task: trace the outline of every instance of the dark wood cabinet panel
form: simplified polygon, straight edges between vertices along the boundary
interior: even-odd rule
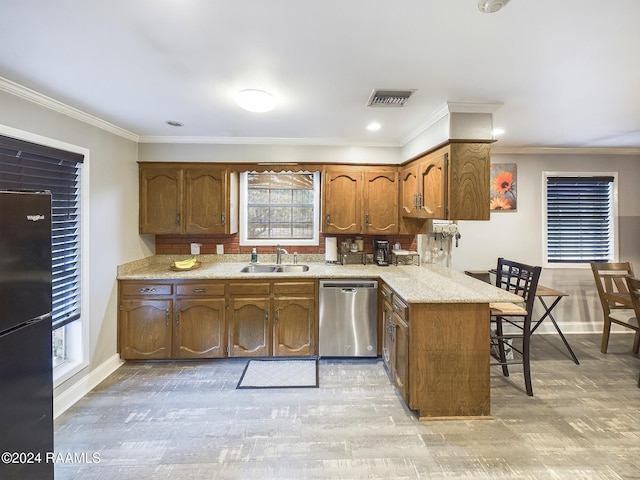
[[[140,299],[122,300],[120,311],[120,329],[119,334],[121,350],[121,358],[126,359],[162,359],[171,357],[172,337],[171,333],[172,325],[171,319],[173,314],[172,303],[171,299],[154,299],[150,300]]]
[[[217,358],[224,357],[226,353],[225,328],[225,298],[206,299],[198,298],[196,299],[177,299],[175,305],[176,319],[174,337],[174,348],[175,358]]]
[[[232,297],[230,301],[229,322],[229,357],[250,357],[270,356],[270,318],[270,298]]]
[[[161,234],[175,233],[182,234],[225,234],[236,233],[238,224],[237,215],[237,174],[215,164],[166,164],[149,162],[140,164],[139,232]]]

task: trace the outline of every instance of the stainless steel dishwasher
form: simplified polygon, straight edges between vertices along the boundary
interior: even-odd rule
[[[377,280],[365,279],[320,279],[319,284],[319,350],[319,357],[377,357],[377,295],[378,285]]]

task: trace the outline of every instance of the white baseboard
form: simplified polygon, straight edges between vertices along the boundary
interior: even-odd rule
[[[63,413],[69,408],[120,367],[124,363],[117,353],[79,380],[72,386],[58,395],[54,395],[53,405],[54,419]]]

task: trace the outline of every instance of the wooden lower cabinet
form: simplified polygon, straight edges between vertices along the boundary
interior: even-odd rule
[[[489,357],[489,304],[451,304],[439,303],[421,304],[407,303],[385,284],[381,285],[380,305],[383,313],[383,359],[391,380],[409,408],[416,411],[421,419],[462,418],[489,418],[490,412]]]
[[[285,298],[281,299],[274,299],[274,356],[311,356],[315,354],[315,333],[316,329],[315,314],[315,300],[311,298]]]
[[[317,281],[290,281],[262,283],[244,282],[231,282],[229,287],[230,295],[229,326],[229,356],[239,357],[280,356],[311,356],[316,354],[317,323],[316,290]],[[256,292],[264,293],[266,296],[256,297]]]
[[[317,354],[317,280],[291,280],[283,281],[177,281],[173,282],[147,281],[119,281],[118,350],[122,359],[129,360],[156,359],[205,359],[226,357],[312,356]]]
[[[425,419],[469,417],[486,418],[490,416],[489,333],[489,304],[471,304],[453,303],[410,304],[409,345],[409,407],[418,411],[421,418]]]
[[[202,299],[181,298],[176,300],[175,305],[174,358],[219,358],[225,356],[225,313],[226,303],[224,298]]]
[[[393,360],[394,372],[393,379],[403,399],[408,403],[409,399],[409,350],[410,336],[408,306],[402,302],[399,298],[394,297],[393,302],[393,317],[394,341]]]
[[[232,297],[230,301],[229,320],[229,357],[258,357],[270,355],[270,298]]]
[[[120,319],[119,324],[120,354],[122,359],[162,359],[171,357],[172,345],[172,324],[173,308],[171,299],[141,299],[124,299],[120,304]]]

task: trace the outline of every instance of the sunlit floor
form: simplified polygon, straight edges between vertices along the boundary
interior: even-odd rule
[[[631,354],[632,334],[612,334],[608,355],[599,353],[600,335],[572,335],[568,338],[581,364],[574,364],[556,335],[534,335],[532,371],[535,397],[526,396],[521,372],[514,368],[510,378],[502,377],[500,368],[492,368],[492,420],[420,422],[403,404],[389,380],[381,360],[319,360],[320,388],[253,390],[235,389],[247,360],[234,359],[205,362],[127,363],[56,420],[55,452],[77,454],[88,461],[56,464],[56,479],[126,479],[406,479],[455,478],[476,479],[640,479],[640,360]]]

